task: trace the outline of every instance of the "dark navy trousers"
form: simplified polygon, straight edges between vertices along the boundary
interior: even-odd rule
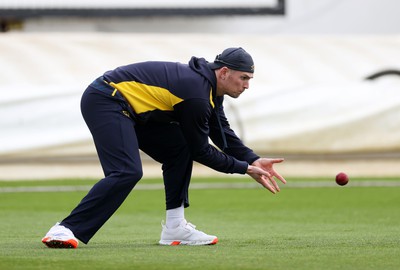
[[[119,92],[115,91],[112,87],[105,83],[99,78],[88,87],[82,96],[81,109],[83,117],[92,135],[98,155],[105,177],[97,182],[72,212],[60,223],[72,231],[77,238],[84,243],[88,243],[93,236],[114,213],[123,202],[143,175],[139,148],[151,157],[162,164],[166,203],[166,209],[171,209],[181,206],[183,202],[185,207],[189,206],[188,191],[192,170],[193,161],[185,140],[178,124],[170,123],[153,123],[139,124],[135,119],[134,113]]]

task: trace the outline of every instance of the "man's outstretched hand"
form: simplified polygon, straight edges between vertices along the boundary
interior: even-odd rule
[[[282,158],[271,159],[269,158],[260,158],[249,165],[246,173],[271,192],[275,194],[275,193],[281,191],[275,179],[274,178],[279,179],[282,183],[286,184],[286,180],[278,173],[277,173],[273,167],[274,164],[283,162],[285,160]]]

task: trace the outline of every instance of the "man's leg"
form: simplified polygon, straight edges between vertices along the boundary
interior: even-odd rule
[[[163,176],[165,188],[166,204],[166,210],[180,207],[183,203],[185,207],[189,206],[188,190],[191,177],[193,160],[192,159],[184,137],[178,124],[167,124],[151,123],[149,124],[135,126],[140,149],[142,150],[151,157],[162,164]]]
[[[136,126],[136,130],[140,148],[151,157],[162,164],[166,202],[166,223],[163,227],[159,243],[163,245],[210,245],[218,243],[218,238],[212,235],[208,235],[203,232],[196,230],[194,225],[187,222],[184,216],[184,207],[189,207],[189,199],[188,192],[192,171],[193,161],[185,139],[180,129],[179,125],[175,124],[149,124],[144,126]]]
[[[89,87],[82,97],[81,107],[83,116],[92,134],[100,161],[105,175],[105,178],[96,183],[71,214],[62,221],[60,225],[70,229],[76,237],[84,243],[88,243],[93,236],[112,215],[119,207],[142,176],[142,168],[134,126],[134,121],[125,115],[121,103],[103,94],[99,94],[99,90],[95,89]]]

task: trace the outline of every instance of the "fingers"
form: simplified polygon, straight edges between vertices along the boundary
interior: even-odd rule
[[[271,168],[269,169],[271,170],[265,170],[262,168],[255,166],[249,166],[248,169],[247,173],[253,177],[258,182],[272,193],[275,194],[280,191],[280,189],[278,185],[276,180],[273,178],[275,177],[281,181],[282,183],[286,184],[286,181],[281,175]],[[283,161],[283,159],[273,159],[273,162],[278,162],[278,163]]]
[[[280,174],[275,171],[274,172],[274,176],[279,179],[282,183],[286,184],[286,182],[285,178],[280,175]]]
[[[270,179],[265,176],[261,176],[260,179],[261,180],[260,183],[267,189],[271,192],[271,193],[276,194],[277,191],[276,190],[270,183],[268,180],[268,179]]]
[[[280,163],[284,161],[284,158],[276,158],[272,159],[269,159],[269,161],[271,164],[270,168],[272,176],[274,176],[279,179],[282,183],[286,184],[286,181],[284,177],[283,177],[278,173],[274,170],[272,164],[276,163]],[[272,180],[272,177],[268,177],[271,178]]]
[[[270,159],[271,163],[280,163],[284,161],[284,158],[273,158],[275,159]]]
[[[280,192],[280,189],[277,183],[272,177],[268,177],[264,175],[262,175],[261,178],[262,182],[260,183],[271,192],[274,194],[276,194],[276,192]]]
[[[270,180],[274,187],[277,192],[280,192],[280,189],[276,181],[272,178],[270,178]]]

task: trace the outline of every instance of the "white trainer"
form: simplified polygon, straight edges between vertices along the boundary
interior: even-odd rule
[[[213,245],[218,242],[218,238],[212,235],[208,235],[201,231],[194,229],[197,227],[190,223],[185,220],[183,220],[178,227],[171,229],[172,228],[167,228],[165,224],[161,223],[162,226],[161,239],[159,242],[160,245]]]
[[[63,226],[58,222],[57,222],[48,232],[42,240],[42,244],[43,242],[47,247],[52,248],[77,248],[78,246],[78,240],[74,235],[71,230]]]

